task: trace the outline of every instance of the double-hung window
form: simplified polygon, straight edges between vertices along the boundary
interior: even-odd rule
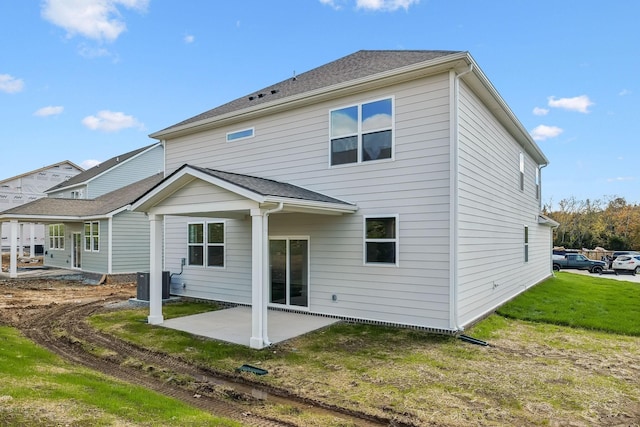
[[[535,170],[536,172],[535,179],[536,199],[540,199],[541,194],[540,187],[541,183],[540,174],[540,168],[538,167],[537,166]]]
[[[48,226],[49,234],[49,249],[56,250],[64,250],[64,239],[65,229],[64,224],[52,224]]]
[[[330,162],[332,166],[336,165],[365,162],[393,158],[393,126],[394,118],[392,97],[380,100],[346,107],[330,111],[330,124],[331,146]]]
[[[100,224],[98,220],[93,222],[84,222],[84,241],[85,245],[84,249],[85,251],[98,252],[100,245]]]
[[[214,267],[224,267],[225,263],[225,222],[217,221],[219,222],[191,223],[188,226],[188,265],[201,266]]]
[[[397,228],[398,224],[398,220],[397,216],[383,216],[379,217],[365,217],[365,249],[365,264],[378,264],[397,265],[398,261],[397,257],[398,251],[398,233]]]

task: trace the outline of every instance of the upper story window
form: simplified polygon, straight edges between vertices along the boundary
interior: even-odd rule
[[[78,190],[73,190],[75,191],[71,191],[71,198],[74,199],[81,199],[82,197],[82,191]]]
[[[540,176],[540,168],[538,167],[536,167],[535,183],[536,195],[536,199],[540,199],[541,194],[540,183],[541,185]]]
[[[519,154],[519,166],[520,176],[519,174],[520,182],[520,190],[523,191],[524,189],[524,178],[525,172],[524,155],[521,151]]]
[[[64,250],[64,241],[65,229],[64,224],[52,224],[48,226],[49,236],[49,249],[56,250]]]
[[[206,267],[224,267],[225,263],[225,226],[224,222],[209,222],[205,223],[190,223],[188,226],[188,264],[196,266],[204,266],[206,261]]]
[[[226,136],[226,141],[229,142],[243,139],[252,138],[254,135],[254,128],[248,128],[250,129],[246,129],[227,133]]]
[[[92,252],[98,252],[100,245],[100,224],[98,220],[93,222],[84,222],[84,236],[85,246],[84,250]]]
[[[333,110],[330,113],[331,156],[330,161],[332,166],[337,165],[393,158],[393,125],[394,121],[393,102],[391,98],[374,101]]]

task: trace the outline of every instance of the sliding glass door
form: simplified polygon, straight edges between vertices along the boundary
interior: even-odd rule
[[[308,239],[292,238],[275,238],[270,240],[269,250],[270,268],[270,294],[269,299],[270,303],[302,307],[308,307],[308,296],[309,292],[308,285],[309,268],[308,243]]]

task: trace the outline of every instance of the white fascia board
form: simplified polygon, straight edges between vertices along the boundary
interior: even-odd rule
[[[83,220],[84,217],[80,216],[60,216],[38,215],[4,215],[0,217],[0,222],[5,222],[15,220],[22,222],[31,222],[35,223],[48,222],[63,222],[70,221],[70,222]]]

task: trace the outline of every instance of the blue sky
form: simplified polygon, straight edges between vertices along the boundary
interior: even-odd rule
[[[154,142],[147,135],[241,96],[362,49],[468,50],[551,162],[543,171],[543,202],[555,204],[566,198],[606,200],[611,197],[623,197],[630,203],[640,203],[640,36],[637,24],[640,8],[638,0],[614,0],[607,2],[588,0],[263,0],[226,2],[205,0],[48,0],[42,1],[0,0],[0,180],[67,159],[84,167]]]

